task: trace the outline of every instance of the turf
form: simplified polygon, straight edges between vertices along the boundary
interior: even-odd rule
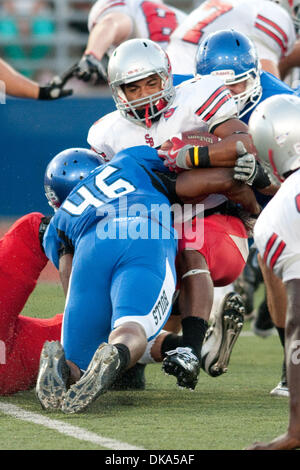
[[[93,404],[85,413],[69,416],[58,413],[44,412],[37,402],[33,391],[23,392],[10,397],[1,397],[0,401],[19,406],[26,410],[81,427],[105,437],[109,437],[147,449],[194,450],[242,449],[256,440],[268,440],[285,431],[288,418],[288,399],[272,397],[268,394],[279,380],[281,372],[282,353],[277,335],[265,339],[252,336],[240,336],[233,352],[228,372],[221,377],[211,378],[201,371],[198,384],[194,392],[179,389],[175,383],[175,378],[163,375],[160,365],[149,365],[146,369],[147,390],[138,392],[109,392]],[[0,412],[0,426],[1,432],[0,449],[102,449],[96,445],[65,436],[36,424],[27,423],[7,416]],[[22,313],[33,316],[47,317],[63,311],[64,299],[60,286],[49,284],[39,284]],[[245,330],[249,330],[249,324],[245,324]]]

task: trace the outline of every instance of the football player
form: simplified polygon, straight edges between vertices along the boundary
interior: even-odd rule
[[[107,79],[107,61],[115,47],[128,39],[135,38],[148,38],[156,42],[165,48],[167,45],[171,34],[187,15],[179,10],[168,5],[165,5],[162,0],[124,0],[120,1],[114,0],[98,0],[93,6],[90,12],[88,21],[89,37],[87,45],[83,55],[78,64],[78,69],[75,76],[87,82],[92,78],[97,79]]]
[[[173,68],[173,72],[177,74],[187,73],[194,74],[195,57],[198,45],[206,38],[207,34],[223,29],[232,28],[247,35],[256,45],[260,61],[263,69],[279,77],[278,65],[281,59],[290,54],[293,49],[296,39],[295,29],[292,18],[288,11],[276,2],[265,0],[205,0],[201,5],[191,12],[171,36],[169,45],[167,49]]]
[[[274,276],[280,278],[286,287],[287,299],[287,307],[285,323],[285,345],[287,372],[290,395],[290,408],[289,423],[287,432],[267,444],[258,443],[253,445],[252,449],[258,450],[262,449],[283,450],[300,448],[300,379],[299,356],[300,332],[299,309],[299,282],[300,277],[299,254],[299,196],[300,160],[298,123],[300,126],[300,97],[288,95],[281,95],[269,98],[259,105],[250,117],[249,128],[258,152],[259,158],[282,184],[279,190],[262,212],[257,221],[254,230],[254,238],[265,270],[272,274],[266,278],[266,282],[271,282]],[[270,295],[272,295],[273,289],[271,284]]]
[[[296,94],[294,90],[271,74],[260,69],[257,53],[254,43],[242,33],[232,30],[225,30],[209,34],[200,45],[196,55],[196,75],[203,76],[208,74],[220,76],[231,92],[238,106],[240,119],[247,123],[254,109],[262,102],[271,96],[282,94]],[[281,343],[284,349],[284,324],[281,319],[282,315],[280,311],[285,309],[285,290],[283,285],[278,281],[273,297],[277,294],[277,299],[270,304],[265,298],[259,307],[257,316],[253,324],[254,331],[259,335],[264,337],[271,334],[275,323]],[[262,281],[262,274],[257,262],[255,245],[250,251],[249,261],[242,275],[236,282],[236,288],[245,300],[248,314],[253,311],[253,294]],[[288,390],[284,364],[280,383],[271,391],[272,395],[288,396]],[[271,198],[257,193],[258,200],[262,206],[266,205]],[[268,302],[270,306],[272,321],[268,310]]]
[[[167,157],[166,164],[187,168],[186,158],[191,158],[194,166],[205,168],[216,166],[223,167],[234,167],[237,155],[236,145],[239,140],[244,144],[241,153],[253,150],[251,140],[247,132],[247,126],[237,119],[237,109],[233,98],[219,77],[207,77],[191,80],[174,89],[172,82],[172,69],[167,55],[161,47],[151,40],[133,39],[120,45],[114,52],[109,62],[108,73],[108,80],[117,109],[96,122],[89,130],[88,141],[92,148],[109,160],[119,151],[131,145],[149,145],[150,147],[167,149],[170,137],[176,136],[171,150],[165,150]],[[213,286],[229,285],[242,271],[248,252],[247,234],[244,224],[228,209],[225,197],[219,193],[202,200],[205,209],[204,218],[205,244],[199,241],[199,247],[192,241],[192,234],[187,232],[180,242],[180,255],[178,259],[181,286],[179,300],[179,309],[182,316],[182,327],[183,335],[181,344],[169,334],[163,347],[164,353],[171,350],[175,352],[165,360],[164,366],[179,376],[178,382],[184,386],[195,386],[201,360],[201,347],[207,330],[213,298]],[[197,147],[194,154],[193,145],[180,151],[182,144],[178,139],[182,133],[193,129],[208,131],[217,137],[214,142],[203,147]],[[232,349],[228,342],[229,334],[225,333],[227,326],[222,325],[224,348],[228,360]],[[185,382],[184,375],[189,368],[193,371],[194,378],[189,383]],[[177,351],[177,346],[193,348],[192,354],[182,349]],[[216,375],[224,372],[228,364],[223,363]],[[240,313],[236,312],[237,324],[240,324]],[[270,181],[263,181],[263,185],[270,186]],[[210,364],[203,366],[210,373]],[[236,326],[235,335],[241,331]]]
[[[84,409],[100,395],[109,389],[120,374],[139,360],[146,350],[148,345],[159,333],[169,316],[176,282],[175,261],[177,242],[171,217],[159,211],[179,200],[194,199],[217,190],[222,191],[235,201],[241,203],[248,212],[256,214],[259,209],[250,188],[233,181],[233,169],[210,169],[214,177],[208,181],[206,175],[197,170],[181,173],[175,181],[163,175],[169,173],[156,151],[148,146],[138,146],[119,152],[111,162],[101,165],[73,189],[52,218],[44,236],[43,244],[46,254],[58,268],[62,268],[67,294],[61,342],[46,342],[43,348],[36,388],[37,397],[45,410],[59,408],[66,413],[75,413]],[[72,252],[71,271],[65,264],[61,267],[61,259]],[[50,183],[49,193],[51,201],[61,203]],[[51,168],[56,168],[56,159],[49,164]],[[52,174],[50,167],[46,173]]]

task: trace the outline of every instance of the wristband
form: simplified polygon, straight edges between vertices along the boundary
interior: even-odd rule
[[[208,147],[206,146],[203,147],[195,146],[193,147],[192,147],[188,150],[191,162],[193,167],[198,168],[207,168],[211,166],[210,164],[209,151]]]

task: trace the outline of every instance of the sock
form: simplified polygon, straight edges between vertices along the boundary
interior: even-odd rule
[[[117,348],[119,355],[120,363],[118,371],[120,376],[127,368],[130,362],[130,352],[127,346],[123,344],[119,343],[113,345]]]
[[[282,367],[282,371],[281,382],[285,385],[287,385],[286,369],[285,354],[285,328],[278,327],[276,326],[281,344],[284,350],[284,358]]]
[[[285,347],[285,328],[277,327],[276,325],[276,329],[277,329],[280,341],[283,348]]]
[[[173,350],[177,348],[178,347],[182,347],[182,337],[172,333],[171,333],[165,337],[161,345],[161,354],[164,359],[165,356],[167,351]]]
[[[201,357],[201,351],[203,342],[206,332],[208,328],[208,322],[202,318],[190,316],[183,319],[182,322],[182,347],[191,347],[195,355],[200,359]]]

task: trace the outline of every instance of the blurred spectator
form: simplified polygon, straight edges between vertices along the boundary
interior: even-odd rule
[[[52,51],[52,46],[43,43],[43,39],[53,36],[55,29],[55,23],[49,16],[52,11],[52,2],[36,0],[11,0],[3,2],[1,10],[0,29],[0,39],[8,39],[12,42],[3,46],[3,56],[10,61],[14,61],[17,66],[17,61],[28,59],[38,61],[46,57]],[[17,67],[20,72],[27,77],[34,77],[34,71],[29,68]],[[25,39],[30,38],[42,38],[41,44],[37,44],[29,45],[23,44]]]

